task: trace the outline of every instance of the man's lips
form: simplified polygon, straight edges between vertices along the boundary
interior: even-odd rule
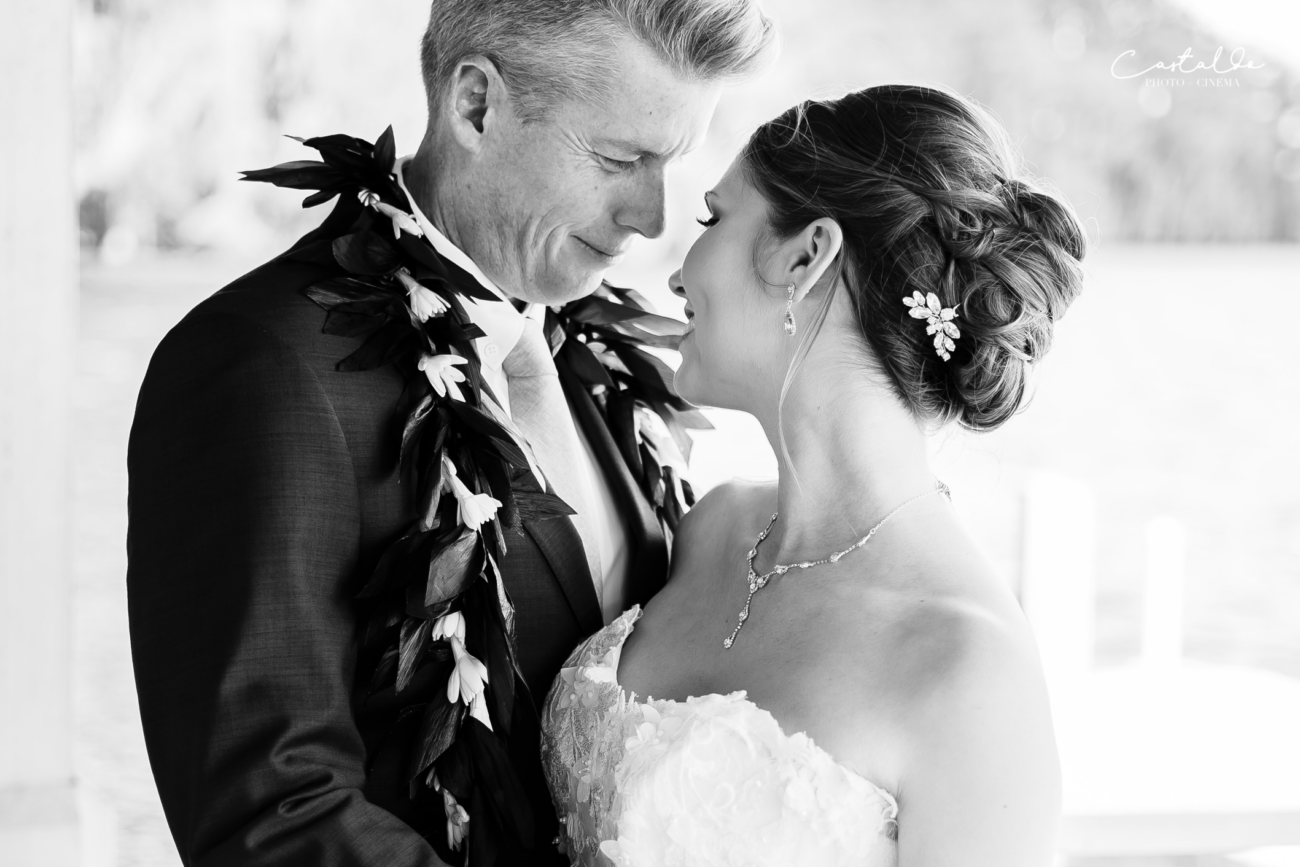
[[[626,251],[625,249],[620,249],[610,252],[587,241],[579,237],[574,236],[576,240],[601,257],[611,261],[614,261],[622,257]]]

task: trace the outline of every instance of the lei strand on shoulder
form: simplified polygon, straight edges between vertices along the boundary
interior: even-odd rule
[[[498,566],[508,555],[509,533],[522,533],[522,521],[553,519],[574,513],[563,501],[544,489],[531,452],[484,381],[474,340],[484,334],[465,313],[465,299],[498,300],[471,276],[438,254],[419,229],[394,174],[395,148],[391,126],[374,144],[342,134],[297,141],[320,152],[321,161],[298,161],[244,174],[244,179],[312,192],[304,208],[340,200],[322,225],[286,256],[332,268],[336,274],[303,290],[326,314],[324,333],[365,339],[337,368],[357,372],[394,364],[407,381],[395,410],[400,428],[399,479],[414,496],[416,520],[385,550],[357,596],[364,613],[357,673],[359,707],[382,701],[400,708],[394,730],[409,733],[407,778],[411,799],[436,792],[446,817],[446,849],[462,852],[465,865],[489,867],[503,836],[531,845],[532,810],[505,751],[518,691],[526,691],[516,658],[513,606]],[[683,475],[691,442],[686,430],[710,425],[673,390],[671,369],[644,347],[677,348],[685,326],[655,313],[637,292],[604,284],[593,295],[546,312],[547,340],[594,399],[635,479],[670,533],[695,498]]]

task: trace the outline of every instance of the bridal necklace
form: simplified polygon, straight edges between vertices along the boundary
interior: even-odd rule
[[[837,562],[846,555],[864,546],[884,524],[905,507],[931,494],[941,493],[951,499],[951,492],[947,485],[939,481],[936,489],[915,496],[896,507],[886,515],[861,538],[849,547],[818,560],[776,565],[769,571],[761,575],[756,574],[753,564],[760,545],[766,539],[776,522],[779,513],[774,513],[765,529],[760,532],[754,545],[747,553],[747,567],[748,595],[744,606],[739,612],[737,625],[729,637],[723,640],[723,649],[731,649],[737,637],[750,615],[750,604],[755,594],[766,586],[770,579],[794,569],[807,569],[826,564]]]

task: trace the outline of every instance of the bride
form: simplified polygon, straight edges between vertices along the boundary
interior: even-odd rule
[[[1049,708],[1034,642],[1017,602],[958,521],[927,460],[927,435],[950,421],[976,431],[996,429],[1021,407],[1031,366],[1048,351],[1053,325],[1080,291],[1084,235],[1069,207],[1017,173],[1002,130],[970,102],[941,89],[891,84],[796,107],[761,127],[707,199],[706,228],[671,281],[693,326],[683,344],[677,387],[693,403],[748,411],[760,420],[780,463],[776,483],[730,483],[713,490],[686,516],[675,539],[671,580],[643,611],[634,607],[588,640],[569,659],[546,702],[542,754],[562,823],[562,845],[577,865],[1045,865],[1051,862],[1059,802],[1059,773]]]

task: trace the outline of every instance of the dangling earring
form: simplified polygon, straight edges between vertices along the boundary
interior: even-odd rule
[[[791,284],[788,288],[789,296],[786,310],[783,321],[784,330],[788,336],[794,336],[796,332],[796,322],[792,312],[793,298],[795,291],[795,284]]]

